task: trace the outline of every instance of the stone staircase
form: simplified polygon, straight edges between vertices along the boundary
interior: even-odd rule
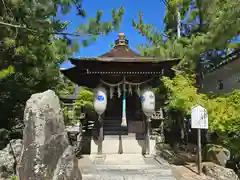
[[[93,155],[87,156],[79,160],[79,166],[83,176],[83,180],[176,180],[173,175],[172,171],[168,163],[161,163],[160,161],[156,161],[153,157],[145,157],[141,155],[137,154],[122,154],[120,155],[116,154],[111,155],[97,156]]]
[[[135,136],[123,135],[121,136],[105,136],[103,141],[102,144],[102,153],[105,154],[144,154],[145,152],[145,140],[143,139],[136,139]],[[91,140],[91,154],[97,154],[98,152],[98,146],[99,142],[96,140]],[[150,153],[153,154],[155,153],[155,140],[150,140]]]
[[[102,150],[103,154],[143,154],[145,151],[145,138],[143,133],[129,133],[128,128],[129,127],[122,127],[121,124],[121,119],[116,117],[105,117],[103,125],[104,139],[102,143]],[[91,143],[91,154],[97,154],[98,152],[98,146],[100,143],[96,138],[92,138]],[[155,140],[151,140],[150,145],[150,152],[154,154],[155,144]],[[96,130],[95,128],[92,130]]]
[[[128,133],[128,128],[126,127],[122,127],[121,124],[121,119],[118,117],[108,117],[104,118],[103,128],[104,132],[104,135],[113,135],[111,136],[120,135],[127,135]]]

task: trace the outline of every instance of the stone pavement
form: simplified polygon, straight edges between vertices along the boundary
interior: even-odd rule
[[[99,156],[95,155],[85,156],[79,160],[79,166],[83,175],[83,180],[175,180],[172,174],[170,167],[166,164],[156,160],[152,157],[145,157],[141,155],[131,154],[116,154],[112,155],[107,155]]]

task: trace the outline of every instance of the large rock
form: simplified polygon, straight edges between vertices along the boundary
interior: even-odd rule
[[[79,170],[77,160],[74,154],[72,146],[70,146],[65,128],[63,116],[60,105],[59,99],[53,91],[49,90],[42,93],[34,94],[27,102],[24,114],[24,119],[25,127],[23,133],[23,147],[22,152],[18,166],[18,172],[20,180],[82,180],[81,174]]]
[[[204,147],[203,152],[203,160],[209,162],[213,162],[219,165],[226,167],[226,164],[227,162],[230,158],[230,151],[223,147],[219,145],[212,144],[208,144]]]
[[[22,147],[22,141],[21,139],[17,139],[15,140],[11,140],[10,142],[4,149],[0,151],[0,180],[1,178],[5,178],[9,179],[10,177],[11,176],[16,173],[16,168],[17,162],[19,159]]]
[[[236,173],[231,169],[226,168],[219,165],[215,164],[211,162],[205,162],[203,166],[203,172],[208,176],[213,178],[217,180],[239,180],[239,179]]]

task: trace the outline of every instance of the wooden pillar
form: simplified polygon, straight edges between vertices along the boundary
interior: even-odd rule
[[[197,141],[198,145],[198,152],[197,156],[198,160],[198,174],[201,175],[202,173],[202,169],[201,162],[202,164],[202,159],[201,150],[202,152],[201,145],[201,129],[197,129],[198,137],[198,143]]]
[[[99,141],[98,144],[98,154],[101,155],[102,155],[102,150],[103,150],[102,146],[103,138],[103,120],[101,116],[99,114],[99,125],[98,129],[99,127],[98,141]]]
[[[150,155],[150,132],[151,128],[150,123],[150,117],[147,117],[146,122],[146,130],[145,134],[146,132],[145,137],[145,144],[146,150],[145,154],[148,155]]]

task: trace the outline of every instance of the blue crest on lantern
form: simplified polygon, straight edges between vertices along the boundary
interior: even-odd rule
[[[145,100],[144,96],[141,96],[141,101],[144,101]]]
[[[100,101],[103,101],[104,100],[104,96],[100,95],[96,98]]]

